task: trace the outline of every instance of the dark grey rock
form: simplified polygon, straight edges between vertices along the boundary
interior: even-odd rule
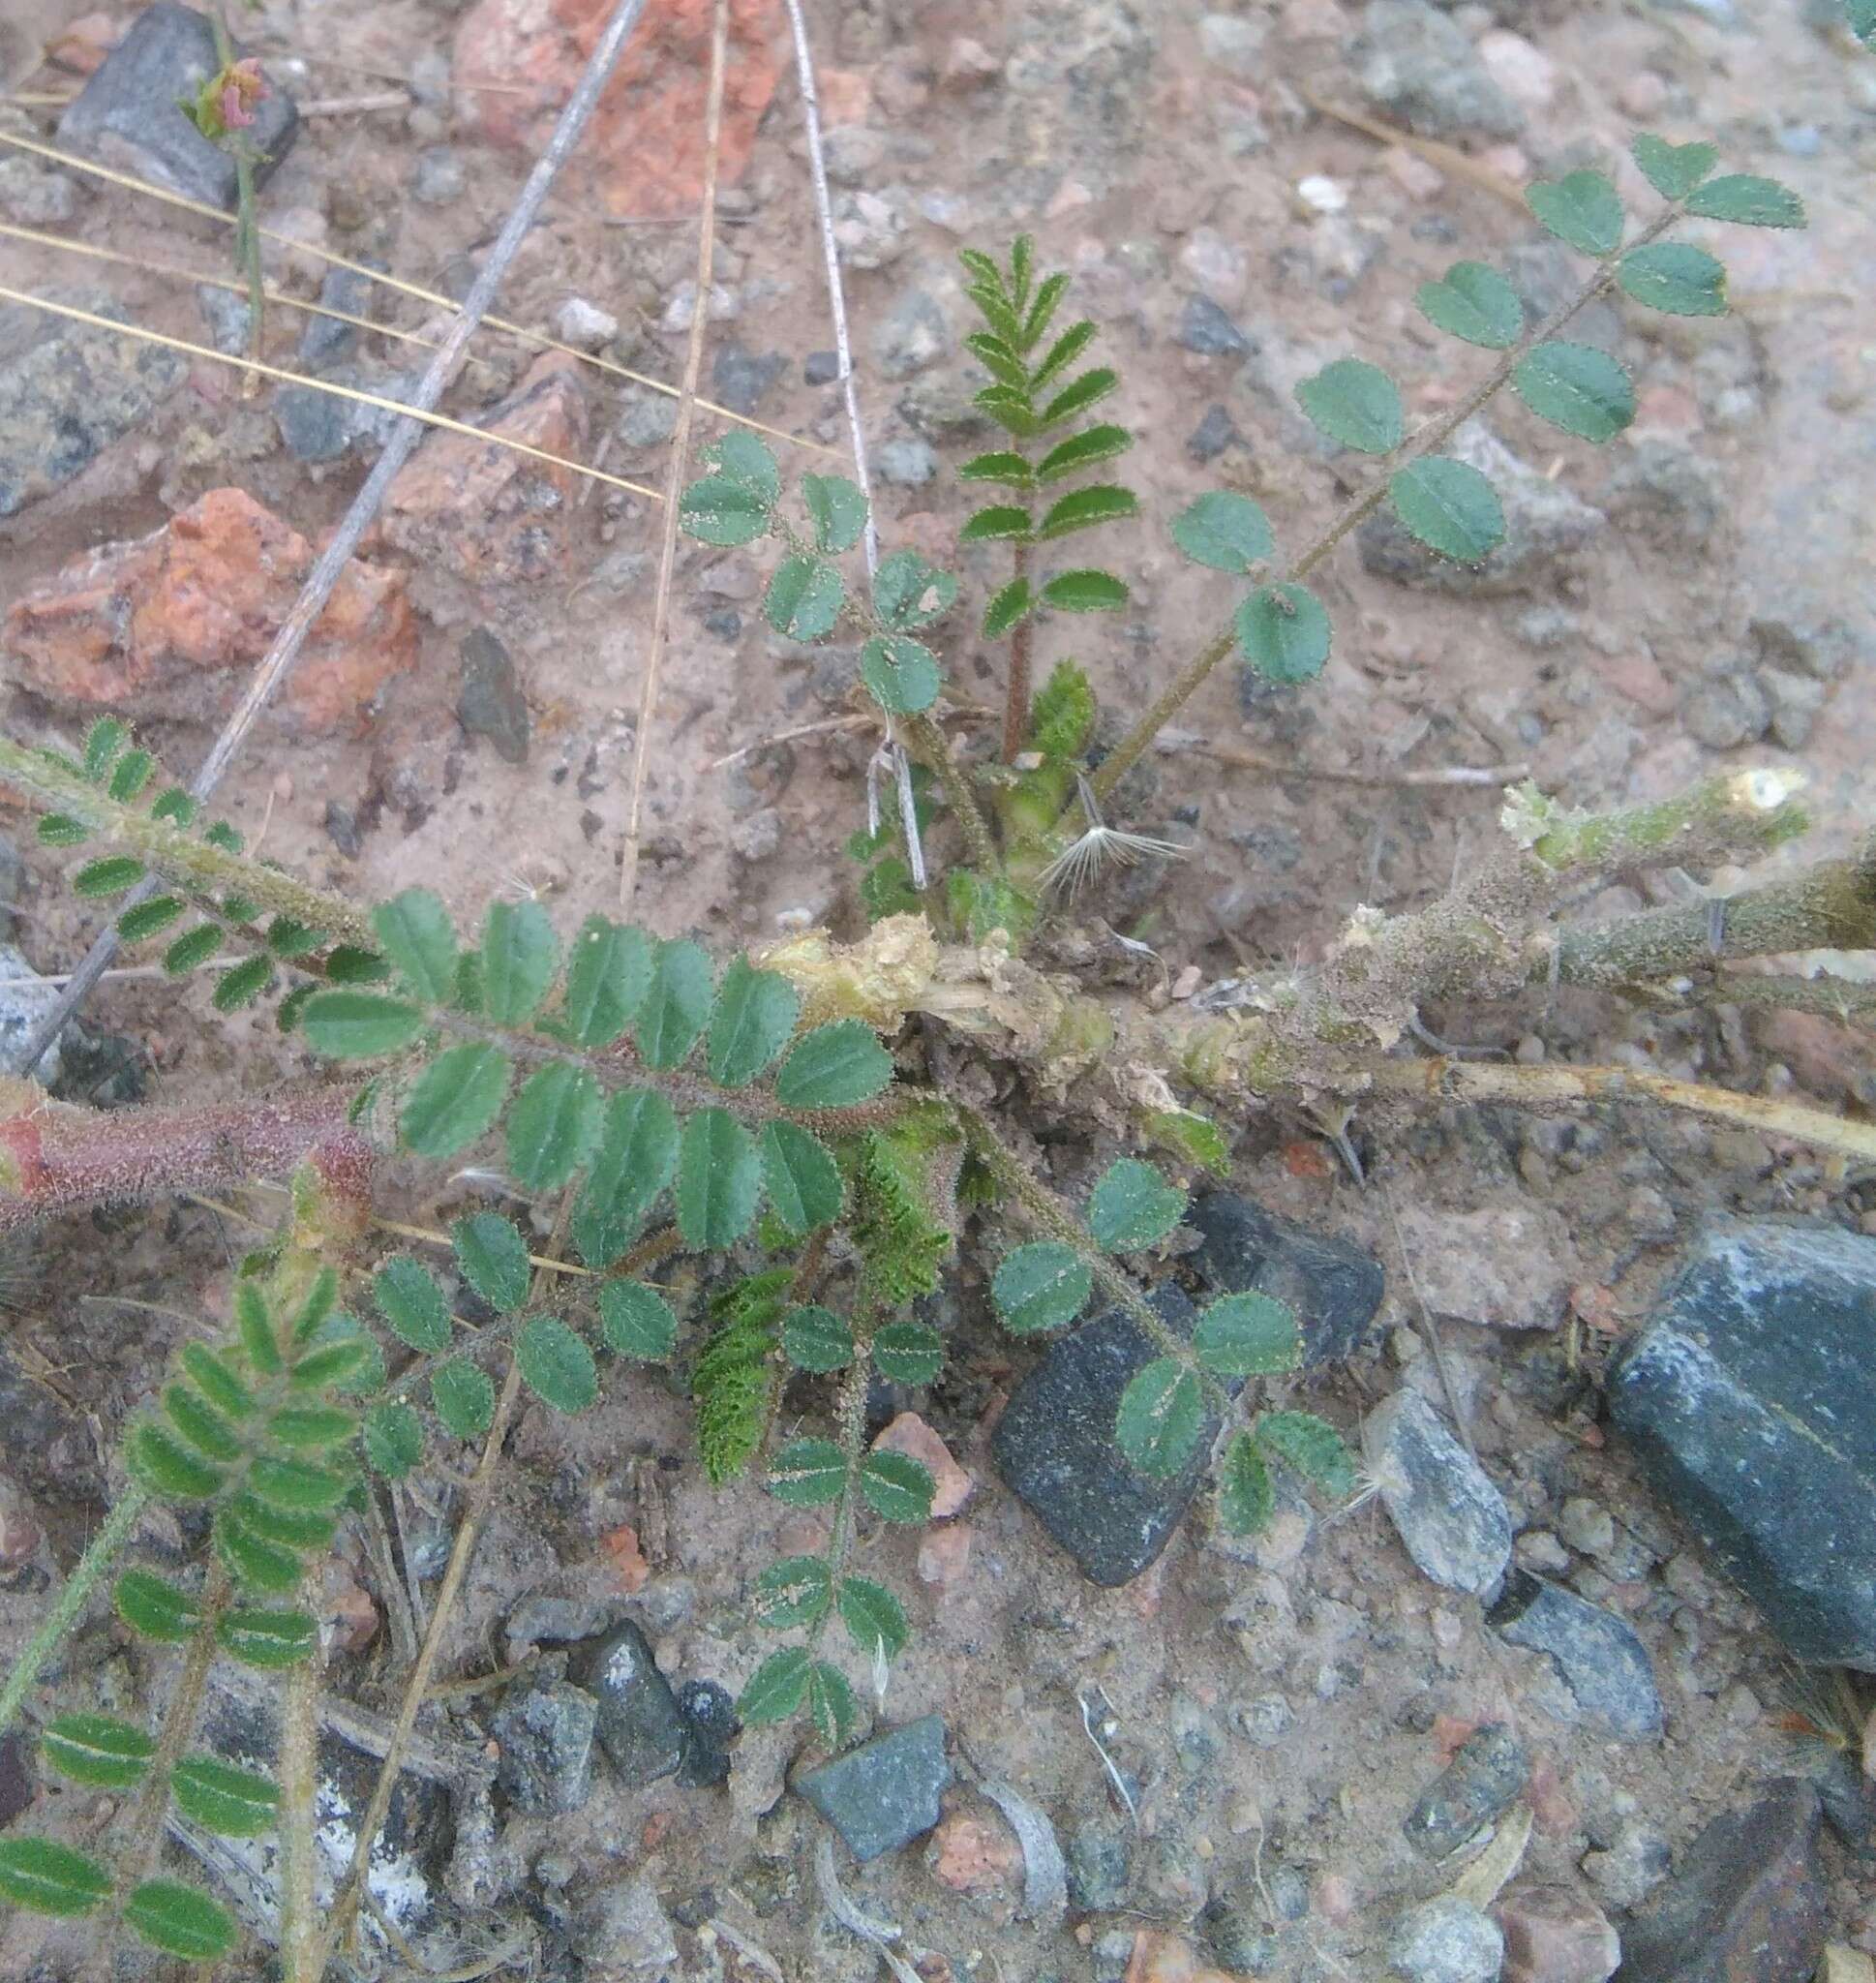
[[[1770,705],[1770,733],[1782,747],[1792,750],[1802,749],[1808,743],[1828,694],[1827,685],[1808,675],[1764,665],[1753,671]]]
[[[457,704],[458,718],[467,732],[488,738],[499,758],[516,766],[527,762],[532,722],[511,657],[499,640],[485,627],[471,629],[462,642],[463,670]]]
[[[741,1729],[733,1696],[714,1681],[690,1681],[680,1690],[678,1705],[685,1726],[683,1754],[678,1774],[678,1783],[684,1787],[718,1787],[727,1782],[730,1769],[730,1746]]]
[[[1417,1568],[1438,1584],[1483,1596],[1494,1590],[1511,1559],[1512,1527],[1503,1497],[1419,1392],[1403,1388],[1370,1414],[1363,1427],[1363,1450],[1386,1510]]]
[[[740,414],[752,415],[788,369],[788,358],[780,352],[753,353],[734,339],[719,349],[712,362],[712,396],[719,404]]]
[[[10,1730],[0,1738],[0,1830],[10,1825],[14,1819],[31,1807],[36,1792],[27,1738],[18,1730]]]
[[[1209,464],[1234,445],[1241,445],[1242,437],[1225,407],[1214,404],[1206,412],[1188,440],[1186,445],[1189,457],[1200,465]]]
[[[176,351],[136,342],[20,305],[0,308],[0,519],[7,518],[72,480],[106,448],[141,425],[187,375],[187,361]],[[87,290],[47,291],[50,298],[122,322],[128,317],[123,305],[105,293]]]
[[[621,409],[616,429],[622,443],[635,451],[660,444],[670,439],[676,428],[678,402],[671,396],[633,386],[620,396]]]
[[[1133,1469],[1114,1443],[1113,1429],[1121,1392],[1135,1374],[1161,1353],[1127,1315],[1110,1309],[1055,1341],[1014,1393],[994,1433],[993,1452],[1002,1477],[1092,1582],[1108,1588],[1124,1584],[1146,1570],[1161,1553],[1199,1486],[1217,1417],[1210,1413],[1194,1456],[1178,1474],[1155,1480]],[[1197,1317],[1189,1299],[1174,1287],[1154,1294],[1151,1304],[1171,1329],[1188,1335]]]
[[[1421,1795],[1402,1826],[1408,1843],[1429,1859],[1437,1861],[1449,1856],[1508,1810],[1523,1790],[1530,1770],[1525,1748],[1505,1724],[1487,1724],[1466,1741],[1443,1771]]]
[[[1763,663],[1805,674],[1825,683],[1834,679],[1856,660],[1876,657],[1876,638],[1801,596],[1775,595],[1756,603],[1747,626]]]
[[[1410,1909],[1396,1922],[1388,1937],[1387,1957],[1395,1971],[1408,1983],[1493,1983],[1499,1976],[1503,1958],[1503,1937],[1497,1924],[1480,1909],[1449,1893]]]
[[[1223,309],[1207,296],[1195,293],[1189,296],[1182,310],[1173,334],[1176,342],[1184,348],[1200,354],[1237,357],[1247,355],[1256,349],[1255,344]]]
[[[229,153],[201,136],[182,107],[219,69],[213,30],[206,15],[168,0],[155,0],[136,19],[62,115],[57,132],[61,145],[227,211],[236,203],[236,167]],[[276,77],[269,76],[269,95],[257,106],[255,123],[243,135],[256,151],[255,183],[264,185],[292,144],[300,122],[294,104]]]
[[[799,1778],[794,1786],[838,1832],[858,1859],[864,1863],[900,1847],[934,1828],[941,1816],[940,1797],[952,1779],[943,1717],[933,1714],[880,1736]]]
[[[505,1701],[494,1719],[493,1732],[501,1750],[497,1785],[520,1810],[534,1814],[566,1815],[580,1810],[590,1796],[598,1704],[591,1695],[562,1680],[530,1688]]]
[[[15,842],[4,835],[0,835],[0,941],[11,940],[15,929],[15,910],[23,903],[26,881],[25,865]]]
[[[1808,1983],[1820,1959],[1829,1922],[1827,1896],[1816,1855],[1820,1807],[1814,1788],[1797,1779],[1780,1779],[1750,1809],[1717,1817],[1686,1847],[1676,1875],[1623,1930],[1620,1983]]]
[[[353,810],[337,800],[329,800],[326,805],[323,823],[328,836],[341,855],[355,860],[362,853],[362,838],[357,817]]]
[[[1689,549],[1707,544],[1728,512],[1724,483],[1710,462],[1689,448],[1663,442],[1644,442],[1636,444],[1609,480],[1601,501],[1606,514],[1627,527],[1628,531],[1662,549]]]
[[[672,1688],[656,1665],[651,1644],[636,1625],[625,1621],[575,1661],[573,1676],[598,1702],[597,1731],[599,1742],[614,1766],[630,1786],[644,1786],[677,1771],[682,1758],[687,1728]]]
[[[432,145],[419,152],[414,163],[409,185],[410,197],[423,204],[445,205],[460,198],[466,186],[466,173],[459,152],[447,145]]]
[[[0,159],[0,215],[26,227],[57,227],[70,223],[76,215],[80,198],[79,185],[71,174],[53,169],[31,155],[17,154]]]
[[[1513,1570],[1486,1620],[1510,1644],[1549,1654],[1580,1713],[1622,1740],[1649,1740],[1661,1734],[1663,1723],[1662,1707],[1648,1653],[1631,1628],[1619,1617],[1559,1587],[1521,1570]]]
[[[150,1065],[145,1048],[124,1034],[92,1033],[73,1022],[66,1026],[59,1041],[59,1074],[56,1081],[46,1084],[54,1099],[80,1103],[93,1109],[130,1108],[145,1099],[150,1083]]]
[[[320,463],[342,459],[357,437],[356,405],[311,386],[281,385],[273,397],[273,412],[284,444],[296,459],[309,463]]]
[[[1215,1900],[1204,1909],[1197,1924],[1211,1953],[1227,1971],[1248,1976],[1261,1976],[1270,1971],[1280,1956],[1281,1945],[1277,1937],[1263,1930],[1254,1910],[1225,1900]]]
[[[1106,1818],[1085,1818],[1071,1835],[1065,1854],[1068,1891],[1071,1907],[1090,1913],[1119,1908],[1125,1899],[1131,1875],[1132,1835],[1129,1828]]]
[[[245,297],[230,290],[204,283],[197,286],[197,302],[213,347],[225,354],[242,354],[248,348],[251,323],[251,309]]]
[[[1202,1193],[1191,1206],[1186,1221],[1202,1242],[1185,1261],[1214,1295],[1259,1292],[1284,1301],[1296,1314],[1302,1344],[1302,1369],[1312,1373],[1347,1358],[1364,1345],[1384,1293],[1384,1277],[1379,1262],[1347,1240],[1315,1232],[1228,1191]]]
[[[803,381],[810,386],[833,383],[839,377],[839,362],[837,351],[819,351],[808,353],[803,366]]]
[[[358,327],[328,317],[308,316],[297,348],[303,366],[319,371],[351,355],[359,337]],[[374,288],[368,276],[356,270],[335,265],[328,268],[321,281],[318,301],[326,309],[360,317],[368,316]]]
[[[1652,1483],[1759,1606],[1784,1644],[1800,1661],[1876,1669],[1876,1240],[1828,1227],[1765,1223],[1725,1224],[1706,1233],[1610,1378],[1611,1413]]]
[[[1848,1750],[1833,1750],[1815,1765],[1810,1780],[1818,1794],[1825,1817],[1847,1847],[1866,1856],[1876,1843],[1876,1782],[1862,1770],[1858,1753]]]
[[[1446,16],[1423,0],[1371,0],[1351,51],[1354,80],[1368,102],[1422,136],[1444,139],[1470,133],[1509,139],[1520,137],[1526,120],[1519,107],[1489,77],[1469,39]]]

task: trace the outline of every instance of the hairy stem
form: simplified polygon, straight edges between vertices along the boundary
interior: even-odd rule
[[[1031,645],[1033,630],[1032,616],[1026,614],[1012,630],[1002,750],[1003,761],[1012,763],[1024,747],[1028,733],[1031,686]],[[1014,545],[1014,578],[1019,582],[1027,580],[1030,564],[1030,546],[1020,539]]]
[[[984,815],[979,807],[968,777],[952,755],[947,737],[928,712],[902,718],[906,734],[921,758],[938,778],[964,837],[971,866],[989,877],[1001,874],[1002,869]]]
[[[281,1693],[280,1787],[280,1947],[284,1983],[320,1983],[314,1833],[317,1814],[318,1706],[321,1686],[319,1650],[316,1639],[314,1657],[287,1669]]]
[[[1535,346],[1554,337],[1614,283],[1622,257],[1664,233],[1682,214],[1679,203],[1666,207],[1636,238],[1600,261],[1582,289],[1504,352],[1493,370],[1454,406],[1412,435],[1306,549],[1267,581],[1274,584],[1301,581],[1383,503],[1392,473],[1438,448],[1508,383],[1517,366]],[[1091,780],[1097,800],[1105,800],[1165,727],[1236,645],[1234,628],[1228,622],[1183,668],[1095,772]]]

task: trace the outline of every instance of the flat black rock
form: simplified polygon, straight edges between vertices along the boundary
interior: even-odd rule
[[[61,145],[230,212],[236,204],[236,167],[230,153],[202,137],[182,107],[219,69],[213,30],[207,16],[171,0],[158,0],[141,14],[62,116],[58,129]],[[262,186],[289,150],[300,121],[295,106],[277,80],[269,80],[269,94],[257,106],[254,124],[244,134],[257,154],[255,183]]]
[[[1646,1647],[1625,1621],[1567,1590],[1515,1568],[1486,1616],[1486,1622],[1512,1645],[1548,1654],[1582,1716],[1622,1740],[1650,1740],[1662,1733],[1663,1709]]]
[[[1611,1412],[1656,1490],[1684,1518],[1798,1660],[1876,1670],[1876,1240],[1824,1226],[1732,1223],[1707,1232],[1611,1377]]]
[[[874,1739],[801,1777],[794,1786],[832,1824],[860,1861],[866,1862],[902,1846],[935,1827],[941,1815],[940,1798],[951,1780],[943,1718],[932,1714]]]
[[[1423,1792],[1402,1826],[1405,1836],[1416,1850],[1435,1863],[1452,1854],[1511,1807],[1521,1793],[1529,1775],[1528,1755],[1509,1726],[1495,1722],[1480,1728],[1460,1747],[1449,1765]]]
[[[1201,1246],[1185,1261],[1216,1295],[1259,1292],[1286,1302],[1296,1315],[1302,1341],[1302,1368],[1311,1372],[1346,1358],[1364,1344],[1383,1296],[1385,1279],[1379,1263],[1347,1240],[1314,1232],[1229,1192],[1213,1191],[1196,1198],[1186,1221],[1200,1236]]]
[[[636,1625],[625,1621],[581,1656],[573,1664],[576,1682],[598,1700],[597,1732],[600,1745],[616,1769],[629,1785],[642,1786],[669,1775],[680,1767],[688,1730],[674,1691],[657,1666],[649,1640]]]

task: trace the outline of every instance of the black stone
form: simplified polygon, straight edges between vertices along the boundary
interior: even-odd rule
[[[1404,1834],[1414,1848],[1436,1862],[1450,1855],[1509,1809],[1523,1790],[1530,1769],[1525,1747],[1504,1724],[1487,1724],[1468,1738],[1416,1802],[1403,1825]]]
[[[34,1799],[35,1790],[27,1742],[19,1731],[14,1730],[0,1737],[0,1830],[12,1823],[13,1819],[29,1809]]]
[[[753,414],[767,395],[788,368],[788,359],[780,352],[755,354],[734,340],[720,348],[712,363],[712,388],[714,400],[731,412],[745,415]]]
[[[331,317],[308,316],[298,346],[302,365],[317,371],[349,356],[358,341],[359,328]],[[333,265],[322,278],[318,300],[323,308],[361,318],[369,314],[373,286],[368,276],[358,270]],[[367,266],[382,267],[374,261]]]
[[[1876,1670],[1876,1240],[1824,1226],[1731,1223],[1707,1232],[1611,1377],[1611,1412],[1653,1484],[1756,1603],[1789,1651],[1800,1661]]]
[[[1809,1983],[1821,1956],[1830,1914],[1816,1856],[1819,1806],[1813,1786],[1797,1779],[1779,1779],[1748,1811],[1725,1815],[1709,1824],[1682,1854],[1679,1871],[1623,1930],[1619,1983]]]
[[[1185,1260],[1215,1295],[1259,1292],[1286,1302],[1296,1315],[1302,1341],[1302,1368],[1312,1372],[1346,1359],[1363,1346],[1382,1298],[1385,1277],[1378,1262],[1346,1239],[1321,1235],[1271,1212],[1230,1192],[1215,1191],[1200,1196],[1188,1212],[1187,1223],[1201,1236],[1201,1246]]]
[[[1582,1714],[1623,1740],[1647,1740],[1660,1735],[1663,1724],[1662,1708],[1648,1653],[1631,1628],[1622,1620],[1568,1591],[1516,1568],[1508,1573],[1502,1592],[1487,1613],[1487,1623],[1511,1644],[1550,1655]]]
[[[677,1702],[686,1729],[682,1757],[677,1781],[683,1787],[718,1787],[727,1782],[730,1769],[730,1746],[741,1729],[733,1696],[719,1684],[710,1681],[689,1681],[681,1689]]]
[[[1174,332],[1175,341],[1186,349],[1203,355],[1245,356],[1256,349],[1255,344],[1220,306],[1204,295],[1195,293],[1189,297],[1182,311]]]
[[[236,166],[230,153],[202,136],[182,107],[219,69],[213,30],[206,15],[168,0],[155,0],[136,19],[61,117],[58,133],[61,145],[229,212],[236,205]],[[289,150],[300,123],[295,106],[276,77],[268,77],[269,94],[256,107],[254,124],[242,134],[256,153],[254,174],[257,187],[264,185]]]
[[[500,759],[519,766],[527,761],[532,723],[512,659],[499,640],[486,628],[471,629],[462,643],[463,671],[457,705],[458,719],[469,734],[487,737]]]
[[[803,368],[804,382],[809,385],[820,385],[833,382],[839,378],[839,361],[837,352],[832,351],[820,351],[808,353]]]
[[[337,800],[329,800],[325,808],[324,820],[325,830],[339,852],[348,859],[357,859],[362,851],[362,838],[356,813]]]
[[[1243,438],[1224,405],[1214,405],[1207,411],[1186,443],[1188,455],[1195,462],[1202,465],[1210,463],[1234,444],[1241,443]]]
[[[1122,1906],[1131,1877],[1131,1836],[1127,1827],[1100,1818],[1083,1819],[1071,1837],[1065,1855],[1067,1889],[1072,1907],[1088,1912],[1105,1911]]]
[[[634,1623],[620,1624],[575,1663],[575,1679],[600,1702],[596,1727],[600,1744],[616,1769],[630,1785],[643,1786],[674,1773],[681,1762],[687,1729],[674,1692],[656,1665],[649,1640]]]
[[[946,1727],[941,1716],[930,1715],[872,1740],[801,1777],[794,1787],[831,1822],[862,1864],[903,1846],[935,1827],[941,1815],[940,1798],[953,1776],[946,1752]]]

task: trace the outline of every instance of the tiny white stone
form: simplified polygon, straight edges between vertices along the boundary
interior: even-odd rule
[[[584,351],[597,351],[613,340],[619,332],[619,322],[615,317],[583,297],[573,296],[562,303],[555,317],[557,334],[562,342]]]
[[[1299,202],[1307,213],[1335,214],[1344,211],[1347,204],[1347,192],[1341,183],[1326,175],[1311,174],[1299,181],[1296,190]]]

